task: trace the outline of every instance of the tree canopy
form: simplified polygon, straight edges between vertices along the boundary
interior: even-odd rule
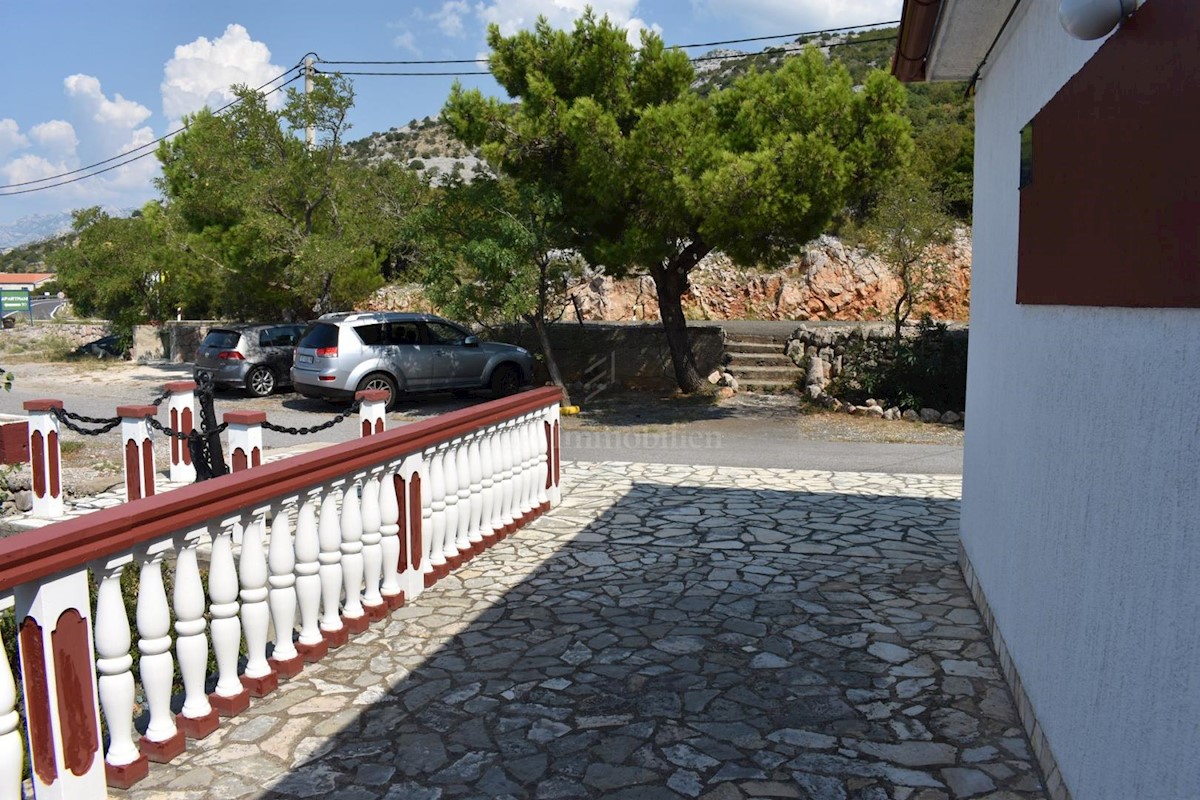
[[[489,28],[490,70],[517,104],[506,104],[455,85],[444,112],[457,135],[515,180],[560,196],[573,247],[613,272],[639,268],[648,270],[656,284],[660,311],[680,389],[693,392],[701,383],[687,338],[681,300],[688,287],[688,272],[716,247],[741,264],[778,260],[796,251],[821,231],[835,213],[878,190],[889,174],[907,161],[911,148],[908,122],[901,114],[905,92],[893,78],[876,70],[857,92],[846,70],[810,48],[773,73],[750,72],[725,90],[702,97],[690,90],[694,72],[684,52],[666,48],[658,36],[643,30],[638,49],[628,43],[624,30],[588,10],[570,31],[555,30],[542,18],[533,29],[505,38],[494,24]]]

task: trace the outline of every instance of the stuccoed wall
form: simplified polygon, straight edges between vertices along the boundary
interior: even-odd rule
[[[1194,413],[1200,365],[1200,310],[1016,305],[1020,130],[1102,44],[1069,39],[1057,20],[1057,2],[1024,3],[989,61],[977,88],[974,264],[964,469],[961,539],[1035,714],[1074,800],[1179,800],[1200,798],[1200,563],[1200,418]]]

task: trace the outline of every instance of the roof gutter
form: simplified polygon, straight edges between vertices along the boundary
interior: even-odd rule
[[[903,7],[897,44],[892,63],[892,74],[902,82],[923,82],[926,77],[926,65],[943,0],[905,0]]]

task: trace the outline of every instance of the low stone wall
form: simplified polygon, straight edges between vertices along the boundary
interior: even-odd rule
[[[954,423],[962,421],[965,417],[965,411],[958,409],[913,409],[885,408],[869,401],[864,407],[845,404],[825,393],[830,381],[842,373],[848,346],[854,341],[885,341],[893,337],[895,328],[889,323],[843,322],[810,322],[801,324],[789,337],[785,346],[787,354],[796,365],[805,371],[804,392],[812,400],[835,409],[889,418]],[[968,328],[965,323],[948,323],[948,332],[951,337],[968,338]],[[915,328],[905,329],[905,335],[915,334]]]
[[[160,325],[139,325],[134,328],[131,356],[135,360],[141,362],[162,362],[180,363],[192,361],[196,351],[210,328],[227,323],[217,320],[184,320],[167,322]]]
[[[607,359],[607,368],[615,373],[615,383],[623,388],[668,390],[677,387],[665,335],[659,323],[588,323],[582,325],[575,323],[561,323],[550,326],[549,331],[552,346],[563,378],[569,387],[582,385],[586,367],[600,359]],[[725,331],[717,325],[692,323],[688,325],[689,336],[701,377],[720,366],[724,350]],[[542,351],[529,325],[505,328],[497,332],[497,339],[521,345],[536,355]],[[545,364],[538,360],[535,382],[540,384],[548,380]]]

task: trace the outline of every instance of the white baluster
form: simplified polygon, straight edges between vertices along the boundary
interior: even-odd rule
[[[533,510],[532,494],[536,471],[532,451],[532,442],[530,421],[528,417],[522,417],[518,423],[518,432],[519,450],[522,466],[521,470],[520,495],[520,511],[522,524],[527,523]]]
[[[469,535],[471,520],[471,478],[469,452],[471,439],[460,441],[456,449],[455,458],[455,473],[457,484],[457,519],[456,546],[460,560],[464,561],[475,555]]]
[[[340,647],[348,641],[349,631],[342,621],[340,614],[340,599],[343,581],[341,555],[341,521],[338,506],[339,489],[333,489],[326,493],[321,505],[318,528],[320,554],[319,558],[320,564],[319,573],[321,585],[322,611],[320,626],[323,635],[330,648]]]
[[[458,491],[459,479],[457,468],[457,454],[461,440],[456,440],[448,445],[442,462],[445,481],[445,531],[443,543],[443,551],[446,561],[446,572],[457,568],[463,560],[458,547],[459,497]]]
[[[539,417],[534,419],[537,450],[536,473],[537,507],[543,512],[549,510],[550,506],[547,484],[548,483],[550,451],[549,436],[549,425],[545,418]]]
[[[184,694],[184,702],[177,723],[187,738],[202,739],[215,731],[220,721],[205,692],[209,649],[206,636],[205,597],[199,568],[197,551],[199,540],[207,534],[207,529],[203,528],[177,535],[175,540],[176,562],[173,602],[175,615],[176,651]]]
[[[516,466],[515,461],[515,438],[511,423],[505,422],[500,435],[501,451],[503,469],[501,479],[501,534],[506,537],[514,528],[514,522],[515,512],[514,507]]]
[[[430,487],[430,525],[428,529],[430,541],[430,563],[435,580],[445,575],[448,570],[445,554],[446,522],[445,512],[446,506],[446,489],[445,480],[444,449],[440,448],[433,453],[428,465],[428,480]],[[427,578],[426,585],[431,585]]]
[[[297,605],[295,568],[296,560],[290,525],[290,502],[277,510],[271,525],[271,533],[267,556],[269,572],[268,602],[271,621],[275,634],[273,650],[269,663],[279,678],[289,678],[298,674],[303,667],[303,659],[295,647],[293,641]]]
[[[369,622],[362,604],[362,587],[364,568],[362,549],[362,538],[363,532],[360,500],[357,486],[351,485],[344,491],[341,512],[341,543],[344,602],[342,614],[343,620],[353,635],[367,630]]]
[[[297,516],[295,543],[295,564],[296,581],[295,585],[300,619],[300,630],[296,648],[299,654],[309,663],[317,661],[327,653],[328,645],[321,633],[319,623],[321,593],[320,562],[320,546],[315,507],[317,503],[315,494],[300,506]]]
[[[21,800],[22,792],[21,780],[24,750],[20,730],[20,720],[16,707],[16,686],[8,661],[7,644],[0,638],[0,800]],[[129,681],[129,705],[127,718],[131,718],[132,706],[132,677]],[[133,747],[134,758],[139,754]]]
[[[246,664],[241,681],[254,697],[261,697],[275,690],[278,685],[278,677],[267,660],[266,653],[270,621],[268,603],[268,570],[264,549],[265,524],[261,517],[251,522],[244,530],[238,567],[241,606],[240,613],[246,648]]]
[[[401,545],[399,534],[401,530],[400,519],[402,499],[397,496],[396,485],[397,475],[395,471],[384,472],[380,485],[379,497],[382,571],[381,594],[389,609],[396,609],[404,604],[404,596],[400,582],[400,572],[404,567],[399,564]]]
[[[149,711],[149,722],[140,744],[142,751],[152,761],[167,762],[184,751],[185,737],[178,729],[170,705],[174,665],[171,649],[170,628],[170,612],[161,571],[163,551],[170,543],[164,542],[138,554],[142,560],[136,611],[140,653],[139,672]]]
[[[477,554],[483,551],[484,547],[482,526],[483,522],[483,481],[482,444],[485,438],[482,433],[471,438],[467,450],[467,475],[469,479],[469,497],[467,503],[469,510],[469,517],[467,529],[467,537],[473,554]]]
[[[234,716],[249,706],[249,694],[239,679],[237,671],[241,633],[238,598],[239,592],[237,569],[233,554],[233,540],[236,528],[240,528],[240,523],[233,521],[213,538],[213,542],[208,584],[210,604],[212,645],[218,671],[218,679],[214,693],[209,696],[210,702],[222,716]]]
[[[95,564],[94,569],[98,582],[94,637],[98,678],[98,695],[109,735],[109,746],[105,758],[108,779],[114,785],[127,788],[148,775],[148,760],[139,750],[133,739],[133,712],[135,692],[131,650],[132,641],[130,625],[122,595],[120,580],[124,567],[132,561],[132,556],[126,555]]]
[[[433,475],[441,471],[434,469],[435,451],[425,451],[420,467],[420,475],[421,517],[422,521],[421,534],[421,546],[422,554],[420,572],[423,576],[422,588],[431,587],[438,577],[437,568],[433,563],[433,554],[440,552],[434,547],[433,524]]]
[[[363,571],[364,582],[363,604],[369,620],[379,620],[387,616],[388,608],[380,592],[383,555],[381,544],[380,482],[378,476],[372,476],[363,484],[361,510]]]
[[[480,531],[483,538],[483,547],[490,547],[496,540],[496,534],[494,510],[496,506],[495,499],[496,494],[495,483],[495,434],[493,429],[487,429],[481,439],[479,453],[481,468],[481,498]]]

